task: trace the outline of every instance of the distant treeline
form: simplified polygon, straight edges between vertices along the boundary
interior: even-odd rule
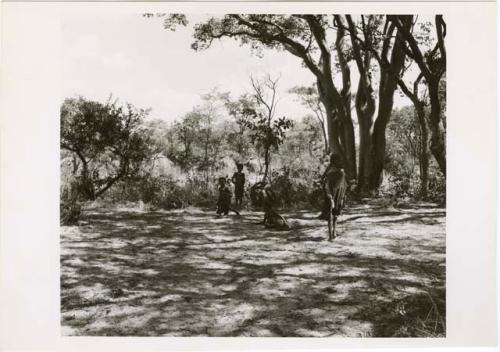
[[[123,106],[111,101],[100,103],[80,97],[65,99],[61,109],[61,220],[69,224],[78,218],[82,203],[100,198],[111,202],[140,201],[158,207],[169,209],[190,206],[214,207],[216,200],[216,178],[229,177],[236,171],[236,163],[243,163],[246,176],[247,205],[249,186],[264,179],[271,184],[282,207],[300,207],[320,209],[322,200],[320,180],[328,154],[321,122],[315,115],[308,115],[297,121],[266,115],[257,101],[246,95],[233,101],[228,94],[213,93],[203,97],[205,102],[173,123],[148,118],[149,111],[128,105]],[[445,193],[445,180],[434,161],[430,160],[426,194],[422,194],[420,138],[422,138],[413,106],[395,110],[388,126],[386,159],[383,183],[377,192],[369,195],[393,198],[424,199],[443,202]],[[355,192],[350,198],[365,196]]]

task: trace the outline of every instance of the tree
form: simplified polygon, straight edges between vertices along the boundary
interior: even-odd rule
[[[294,122],[293,128],[287,132],[287,137],[281,150],[280,157],[283,166],[290,166],[290,164],[294,159],[302,163],[306,161],[305,158],[315,160],[316,164],[319,164],[319,159],[328,156],[324,154],[324,142],[321,129],[315,116],[309,114]]]
[[[166,156],[179,165],[183,171],[187,171],[193,167],[197,162],[197,156],[194,151],[195,145],[198,140],[201,122],[201,116],[195,110],[186,114],[180,121],[176,121],[173,126],[173,133],[174,139],[177,139],[179,143],[175,143],[169,151],[168,155]],[[177,144],[181,146],[180,149]]]
[[[419,89],[419,85],[422,83],[423,75],[421,72],[415,81],[414,81],[412,90],[410,90],[402,79],[398,83],[400,88],[407,97],[412,101],[415,112],[414,112],[420,131],[420,146],[419,153],[420,175],[421,186],[420,190],[422,199],[426,199],[428,195],[429,171],[429,167],[428,128],[426,118],[426,98],[420,96]]]
[[[201,161],[198,166],[199,170],[203,172],[205,183],[205,188],[207,188],[209,184],[209,176],[213,173],[221,148],[221,137],[215,129],[215,121],[218,116],[218,110],[215,104],[215,102],[219,96],[215,91],[201,96],[204,102],[202,106],[198,107],[196,110],[200,117],[200,135],[197,141],[201,146],[202,152]]]
[[[261,53],[263,48],[269,48],[287,51],[301,59],[303,64],[315,75],[318,92],[325,109],[330,145],[330,150],[339,154],[346,165],[346,171],[349,178],[356,179],[356,161],[353,122],[350,117],[350,84],[349,71],[344,69],[341,73],[344,77],[342,91],[338,90],[333,81],[332,55],[326,34],[333,17],[318,15],[249,15],[231,14],[218,19],[214,17],[205,22],[195,25],[195,41],[192,45],[194,50],[201,50],[209,48],[214,39],[220,39],[225,37],[239,40],[241,44],[249,44],[254,52]],[[175,24],[185,24],[185,18],[180,18],[178,14],[165,19],[165,27],[170,28]],[[343,62],[346,62],[342,35],[337,34],[340,50],[338,54]]]
[[[229,38],[237,40],[243,45],[249,45],[254,53],[261,55],[264,48],[287,51],[301,60],[303,65],[310,70],[316,79],[317,92],[324,109],[330,151],[341,155],[349,181],[357,179],[361,190],[372,191],[377,189],[382,181],[386,150],[386,128],[392,113],[393,97],[405,63],[406,56],[413,57],[407,47],[407,31],[411,32],[413,16],[362,16],[356,21],[349,15],[253,15],[231,14],[213,18],[195,25],[193,49],[202,50],[209,48],[214,40]],[[354,127],[351,117],[351,75],[349,63],[353,59],[360,74],[355,102],[360,131],[359,168],[357,168]],[[171,29],[177,24],[185,25],[187,21],[185,16],[176,14],[165,18],[165,27]],[[374,73],[380,69],[380,79],[377,83]],[[334,83],[334,78],[340,75],[341,84]],[[374,58],[378,64],[378,68],[372,63]]]
[[[314,114],[319,124],[322,133],[324,145],[324,155],[327,155],[329,152],[329,148],[326,123],[324,109],[321,104],[321,102],[317,90],[314,86],[310,87],[298,86],[289,90],[289,93],[296,94],[302,104],[310,109]]]
[[[395,111],[388,126],[388,139],[390,143],[388,147],[387,162],[387,171],[392,177],[392,186],[399,195],[411,196],[419,196],[416,192],[416,169],[420,159],[422,142],[422,136],[420,132],[418,121],[415,117],[415,109],[409,105]],[[422,184],[420,182],[420,194]]]
[[[428,87],[430,106],[430,113],[429,117],[431,137],[430,149],[437,162],[442,173],[446,176],[446,160],[445,137],[442,114],[443,102],[444,97],[441,94],[441,80],[446,71],[446,51],[444,41],[446,34],[446,24],[441,14],[435,16],[436,44],[430,51],[423,51],[412,29],[404,25],[404,19],[399,16],[391,16],[391,20],[396,26],[405,42],[403,48],[408,56],[417,64],[423,77]]]
[[[139,173],[143,163],[149,160],[156,154],[156,150],[142,124],[149,111],[135,108],[128,103],[125,108],[109,102],[105,104],[80,98],[75,99],[66,99],[63,103],[61,109],[61,133],[60,144],[61,148],[73,153],[79,162],[74,168],[75,174],[80,168],[79,181],[79,193],[86,200],[93,200],[100,196],[120,180],[136,177]]]
[[[238,162],[242,162],[247,161],[250,156],[252,151],[251,148],[252,144],[249,135],[249,130],[245,123],[244,111],[255,110],[257,106],[255,100],[248,94],[244,94],[234,100],[227,94],[221,96],[221,98],[227,111],[233,120],[228,123],[226,136],[226,140],[232,151],[236,154],[234,157]]]
[[[402,41],[398,36],[394,37],[395,25],[390,23],[384,16],[362,16],[357,24],[350,15],[346,15],[347,28],[339,20],[337,26],[348,32],[351,39],[353,56],[360,75],[355,103],[359,126],[359,152],[358,183],[362,191],[374,191],[381,185],[386,153],[386,128],[392,113],[394,93],[397,87],[397,79],[404,66],[405,54],[402,48]],[[375,92],[377,84],[374,79],[374,72],[376,68],[372,63],[373,58],[379,63],[380,77],[378,84],[378,114],[374,120],[377,107],[377,100]],[[404,19],[406,25],[410,24],[410,19],[407,15]]]
[[[264,156],[264,164],[265,168],[262,180],[266,181],[268,177],[271,154],[271,148],[277,150],[285,137],[285,131],[293,126],[292,121],[284,117],[275,119],[276,107],[278,102],[277,95],[277,90],[279,78],[273,79],[268,75],[263,79],[259,80],[251,77],[251,82],[254,93],[253,95],[257,104],[258,109],[248,108],[242,111],[243,121],[244,125],[251,130],[250,136],[252,143],[262,147]]]

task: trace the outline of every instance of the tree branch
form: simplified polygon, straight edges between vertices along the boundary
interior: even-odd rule
[[[442,15],[436,15],[435,19],[436,29],[437,33],[438,45],[440,52],[442,62],[441,63],[441,68],[440,70],[438,79],[439,79],[446,69],[446,61],[447,63],[446,51],[444,42],[444,38],[446,35],[446,24],[443,19]]]
[[[301,58],[309,69],[318,77],[322,77],[322,73],[316,65],[306,49],[303,45],[295,41],[288,37],[283,33],[278,34],[280,35],[273,35],[259,28],[257,28],[250,22],[246,20],[239,15],[229,15],[237,20],[239,24],[243,25],[255,31],[260,34],[260,36],[255,34],[249,33],[247,31],[246,35],[258,40],[263,37],[270,42],[275,41],[283,44],[284,48],[291,53],[296,56]]]
[[[402,47],[415,61],[426,78],[426,79],[431,80],[435,77],[425,62],[424,57],[413,35],[407,27],[400,20],[399,16],[393,16],[392,19],[393,23],[398,27],[398,33],[400,33],[408,44],[409,48],[404,45]]]

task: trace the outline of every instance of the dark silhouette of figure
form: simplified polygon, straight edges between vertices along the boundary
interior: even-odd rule
[[[335,154],[331,154],[330,162],[322,177],[322,183],[326,202],[325,206],[327,215],[329,234],[329,241],[333,240],[336,236],[336,225],[337,217],[340,215],[344,205],[347,188],[346,176],[340,158]]]
[[[235,214],[240,215],[238,211],[232,208],[231,207],[231,201],[232,193],[230,188],[228,187],[229,181],[226,177],[218,177],[218,185],[219,195],[217,203],[217,215],[220,216],[224,215],[228,215],[229,211],[233,211]]]
[[[218,182],[219,197],[217,203],[217,215],[228,215],[230,208],[231,198],[232,194],[230,189],[227,185],[226,182],[226,178],[222,177],[219,177]]]
[[[242,171],[243,169],[243,164],[239,163],[237,165],[237,172],[234,173],[231,180],[232,182],[235,186],[235,205],[237,206],[241,206],[244,193],[245,175]]]
[[[262,207],[264,214],[263,224],[267,228],[277,229],[281,230],[290,229],[290,227],[286,219],[275,210],[277,202],[276,194],[272,191],[271,187],[265,182],[261,181],[252,186],[252,192],[256,205]]]

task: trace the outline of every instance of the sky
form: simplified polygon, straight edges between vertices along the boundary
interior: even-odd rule
[[[240,46],[236,41],[228,39],[214,42],[208,50],[197,52],[191,49],[193,25],[202,16],[195,17],[188,27],[179,27],[176,31],[164,30],[160,18],[146,18],[138,14],[115,15],[92,13],[80,13],[66,16],[63,22],[62,43],[63,95],[67,97],[81,96],[103,102],[111,95],[122,103],[128,102],[139,108],[152,108],[151,117],[171,121],[178,119],[201,103],[200,95],[217,88],[223,92],[229,91],[234,98],[245,92],[251,92],[250,74],[258,77],[269,73],[275,77],[281,75],[279,83],[279,102],[276,115],[296,119],[311,113],[298,102],[295,96],[287,93],[290,88],[299,85],[310,85],[314,83],[314,77],[308,69],[302,67],[301,60],[288,53],[265,49],[263,58],[252,55],[249,46]],[[407,101],[395,93],[395,106],[409,105]],[[353,73],[353,88],[357,79]]]

